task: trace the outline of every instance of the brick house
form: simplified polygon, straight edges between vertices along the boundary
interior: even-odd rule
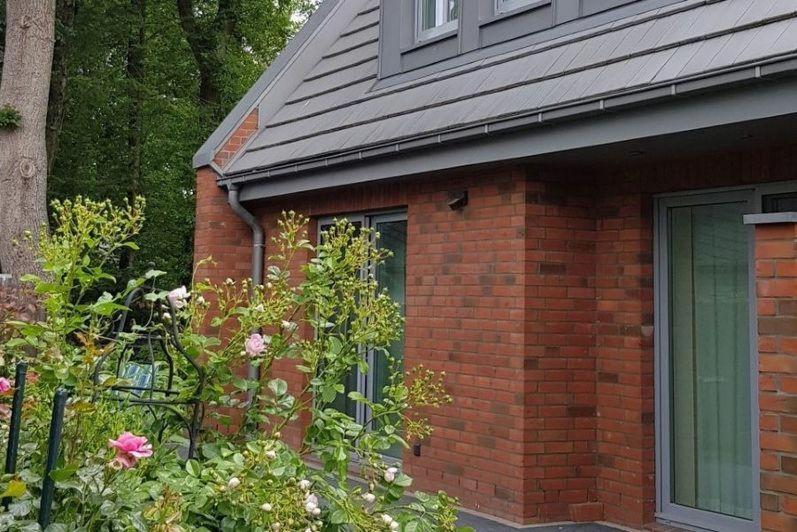
[[[292,209],[312,217],[315,232],[335,216],[377,228],[396,255],[381,274],[392,295],[405,305],[406,329],[396,355],[446,372],[454,403],[433,414],[434,436],[400,458],[421,489],[446,489],[467,509],[520,524],[562,521],[606,521],[637,528],[659,521],[710,530],[797,530],[797,77],[797,0],[383,0],[326,0],[197,154],[196,257],[216,256],[218,268],[201,273],[215,278],[261,276],[264,249],[281,210]],[[354,375],[346,385],[372,395],[379,379],[375,360],[368,375]],[[285,376],[295,385],[300,377],[284,366]]]

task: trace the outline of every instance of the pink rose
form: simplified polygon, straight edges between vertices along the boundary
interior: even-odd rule
[[[149,444],[147,438],[142,436],[136,436],[129,432],[124,432],[115,440],[109,440],[109,447],[116,448],[116,455],[113,462],[122,468],[128,469],[133,467],[139,459],[150,457],[153,453],[151,444]]]
[[[12,385],[10,381],[6,378],[4,377],[0,377],[0,394],[4,394],[11,390],[12,389]]]
[[[186,306],[187,302],[185,301],[190,297],[190,293],[187,290],[185,286],[181,286],[170,291],[167,296],[168,299],[175,309],[180,309]]]
[[[247,354],[251,357],[256,357],[261,355],[265,351],[266,347],[266,343],[264,339],[261,335],[257,333],[252,333],[249,337],[245,342],[245,349]]]

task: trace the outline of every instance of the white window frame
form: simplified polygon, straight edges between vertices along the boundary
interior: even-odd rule
[[[458,30],[459,24],[459,18],[451,20],[439,25],[426,29],[423,28],[423,4],[424,0],[415,0],[416,8],[416,41],[424,41]],[[445,19],[447,15],[448,0],[435,0],[436,6],[436,19]],[[459,9],[462,8],[460,3]]]
[[[318,235],[317,240],[320,244],[322,226],[334,224],[336,220],[346,219],[351,223],[360,223],[362,228],[374,229],[378,223],[401,221],[407,221],[407,211],[378,211],[373,213],[359,214],[344,214],[333,216],[320,217],[317,221]],[[357,369],[357,391],[373,401],[375,391],[373,387],[374,379],[374,363],[376,353],[371,349],[363,347],[361,351],[368,365],[368,374],[363,374]],[[370,414],[369,409],[363,403],[357,403],[355,419],[357,423],[363,424],[368,421]],[[367,270],[362,272],[363,276],[368,273],[375,274],[376,265],[370,264]]]

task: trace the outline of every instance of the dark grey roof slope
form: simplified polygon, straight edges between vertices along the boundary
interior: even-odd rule
[[[674,83],[723,73],[732,82],[734,71],[752,65],[764,65],[790,57],[797,52],[797,0],[687,0],[614,22],[392,86],[376,89],[379,11],[378,0],[344,0],[358,6],[345,27],[284,102],[271,102],[279,107],[237,158],[224,169],[226,177],[255,173],[266,175],[331,163],[360,157],[358,150],[390,150],[421,138],[451,136],[481,128],[486,132],[499,120],[525,119],[538,122],[594,110],[609,96],[620,102],[625,96],[659,87],[664,91],[676,91]]]

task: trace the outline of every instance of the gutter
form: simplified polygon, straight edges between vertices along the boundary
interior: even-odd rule
[[[712,72],[582,100],[578,100],[490,119],[486,121],[433,132],[427,132],[388,142],[291,162],[280,163],[275,166],[221,173],[218,182],[219,186],[248,183],[264,179],[289,177],[349,163],[361,162],[430,147],[483,138],[493,135],[595,116],[751,83],[797,74],[797,52],[758,60],[747,64],[734,66]]]
[[[240,186],[236,184],[230,184],[228,188],[228,202],[233,211],[252,229],[252,255],[251,278],[254,286],[263,284],[263,270],[265,239],[265,232],[255,216],[240,203]],[[247,378],[250,380],[260,380],[260,369],[254,367],[251,363],[247,363]],[[247,404],[251,404],[253,397],[253,390],[247,390]]]

